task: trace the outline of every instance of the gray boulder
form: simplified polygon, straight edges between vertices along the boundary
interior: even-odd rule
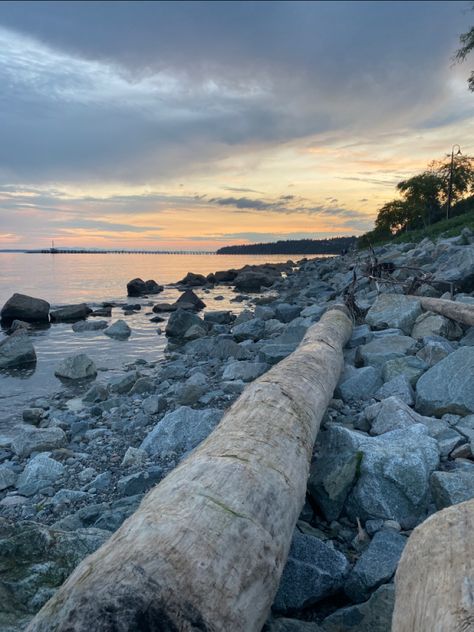
[[[210,338],[203,338],[189,342],[184,348],[185,353],[197,359],[205,359],[226,360],[229,358],[234,358],[237,360],[244,360],[250,357],[249,351],[228,337],[221,336]]]
[[[143,281],[140,277],[132,280],[127,283],[127,292],[128,296],[132,296],[136,297],[145,295],[150,294],[156,294],[164,290],[164,288],[153,280]]]
[[[12,442],[12,449],[18,456],[23,457],[29,456],[32,452],[41,452],[48,451],[63,447],[67,445],[67,438],[63,430],[57,427],[46,428],[42,429],[35,428],[31,426],[25,426],[16,434]]]
[[[18,329],[16,332],[0,341],[0,369],[9,368],[15,368],[35,363],[37,359],[35,350],[32,343],[24,329]]]
[[[27,497],[35,495],[39,490],[52,484],[64,473],[65,469],[64,465],[44,454],[40,454],[30,459],[22,473],[18,476],[16,486],[20,494]]]
[[[399,294],[380,294],[366,316],[366,322],[372,327],[376,329],[384,329],[388,327],[399,328],[406,334],[410,334],[411,330],[416,319],[421,313],[421,308],[419,300]]]
[[[363,552],[351,572],[344,586],[345,593],[355,602],[362,602],[369,598],[371,593],[382,584],[388,582],[394,574],[406,543],[407,538],[392,530],[388,529],[379,531],[375,534],[369,545]]]
[[[51,322],[70,322],[79,321],[85,319],[92,311],[87,304],[83,303],[82,304],[72,305],[65,306],[57,309],[50,312],[50,316]]]
[[[77,333],[92,331],[96,331],[108,328],[108,322],[104,320],[93,320],[91,321],[81,321],[77,322],[72,325],[72,330]]]
[[[232,361],[225,366],[222,379],[227,381],[230,380],[241,380],[244,382],[250,382],[257,378],[268,370],[269,365],[265,363],[244,361]]]
[[[242,292],[260,292],[263,287],[270,287],[281,274],[270,273],[269,271],[264,271],[244,270],[239,272],[233,282],[234,282],[236,289]]]
[[[429,369],[418,381],[416,387],[416,408],[424,414],[440,416],[446,413],[465,415],[474,412],[474,347],[464,346],[455,351]]]
[[[262,346],[259,352],[259,360],[270,365],[276,364],[285,358],[289,355],[295,350],[298,345],[296,344],[286,344],[270,343]]]
[[[181,456],[193,449],[210,434],[219,422],[223,414],[223,410],[215,409],[196,410],[183,406],[166,415],[162,419],[145,438],[139,448],[144,450],[151,456],[157,456],[161,457],[174,454]]]
[[[112,378],[109,383],[109,388],[112,393],[124,394],[129,392],[140,377],[140,374],[136,371],[130,371],[126,373],[126,374]]]
[[[345,379],[338,386],[337,390],[344,401],[359,400],[369,399],[382,384],[381,374],[380,369],[372,366],[356,369]]]
[[[471,471],[457,470],[449,472],[435,471],[431,477],[431,487],[433,498],[439,510],[455,504],[470,500],[474,497],[474,469]]]
[[[131,496],[144,493],[156,485],[163,477],[163,470],[158,466],[152,466],[147,470],[131,474],[120,479],[117,484],[117,490],[121,496]]]
[[[372,435],[380,435],[395,430],[400,430],[421,423],[427,426],[430,436],[433,436],[430,430],[431,426],[435,432],[439,431],[438,420],[420,415],[413,410],[401,399],[397,396],[393,395],[376,404],[365,409],[365,417],[371,424],[370,431]],[[443,430],[448,424],[441,424]]]
[[[192,287],[196,287],[206,285],[208,282],[207,278],[203,275],[190,272],[188,272],[185,277],[177,283],[181,285],[186,285]]]
[[[131,334],[131,330],[127,323],[123,320],[119,319],[111,325],[104,330],[104,334],[112,338],[122,340],[127,339]]]
[[[75,354],[77,355],[70,356],[62,360],[55,371],[55,375],[60,378],[71,380],[75,380],[95,378],[97,374],[97,370],[93,361],[85,354]]]
[[[205,323],[200,317],[193,313],[182,309],[179,309],[172,313],[166,327],[166,335],[171,338],[181,339],[181,340],[185,339],[187,332],[193,327],[197,328],[205,334],[207,330]]]
[[[387,382],[376,391],[375,396],[376,399],[383,400],[392,396],[396,396],[406,404],[410,406],[414,404],[415,398],[414,392],[409,380],[406,375],[400,374]]]
[[[427,364],[427,368],[433,366],[454,351],[454,348],[446,339],[440,338],[427,337],[423,339],[424,346],[417,353],[415,356]]]
[[[373,593],[369,600],[362,603],[340,609],[335,612],[325,619],[314,632],[390,632],[395,599],[395,590],[393,584],[383,584]]]
[[[287,562],[282,574],[278,591],[272,607],[275,612],[286,612],[302,608],[316,603],[338,591],[342,586],[349,571],[350,566],[344,555],[317,538],[312,536],[303,534],[296,530],[294,533]]]
[[[423,339],[424,337],[435,336],[441,336],[452,340],[460,338],[462,335],[462,330],[457,323],[441,315],[430,312],[421,313],[416,320],[411,333],[411,336],[416,339]]]
[[[198,372],[192,375],[184,382],[177,385],[175,389],[175,397],[178,404],[183,406],[195,404],[200,398],[205,393],[209,390],[209,383],[205,374]]]
[[[231,324],[235,318],[231,311],[215,311],[211,312],[207,312],[204,316],[204,321],[213,324]]]
[[[265,321],[257,318],[252,319],[237,325],[233,327],[232,332],[235,339],[240,342],[246,340],[252,340],[256,341],[260,339],[264,336],[265,330]]]
[[[465,292],[472,292],[474,289],[474,246],[461,246],[456,248],[456,251],[437,267],[436,277],[437,281],[452,282],[460,289]]]
[[[11,469],[5,465],[0,465],[0,491],[4,490],[15,485],[17,478],[17,474]]]
[[[394,335],[390,335],[379,338],[376,338],[367,344],[357,347],[356,360],[359,364],[378,366],[382,367],[387,362],[394,359],[403,357],[415,349],[416,345],[416,341],[412,338],[407,336]]]
[[[177,300],[175,304],[176,308],[199,311],[205,308],[206,304],[191,290],[186,290]]]
[[[280,321],[284,323],[289,323],[300,315],[301,311],[301,307],[297,305],[293,304],[285,303],[280,303],[276,305],[275,312],[275,318]]]
[[[16,319],[28,322],[49,322],[49,313],[50,305],[47,301],[21,294],[15,293],[4,305],[0,313],[0,317],[2,321],[10,322]]]

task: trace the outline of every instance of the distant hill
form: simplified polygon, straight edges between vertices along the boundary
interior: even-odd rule
[[[221,254],[225,255],[234,254],[260,254],[264,255],[277,254],[299,255],[320,254],[340,254],[343,249],[348,250],[356,245],[357,239],[354,235],[349,237],[338,237],[318,240],[314,239],[288,240],[283,240],[275,242],[226,246],[217,250],[216,254]]]

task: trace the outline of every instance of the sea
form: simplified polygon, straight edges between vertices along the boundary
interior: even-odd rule
[[[109,254],[27,253],[0,253],[0,308],[14,292],[25,294],[47,300],[52,307],[85,302],[92,308],[98,307],[105,301],[119,304],[112,311],[111,323],[123,317],[133,331],[127,341],[110,339],[102,331],[78,333],[73,332],[71,324],[61,323],[33,330],[31,336],[37,355],[37,362],[34,367],[14,370],[0,370],[0,435],[6,435],[21,416],[22,409],[38,398],[47,397],[68,387],[53,375],[55,368],[64,357],[76,353],[85,353],[93,359],[99,370],[99,379],[104,382],[126,371],[128,365],[140,358],[149,362],[158,362],[163,359],[166,344],[165,323],[158,324],[150,322],[151,305],[158,302],[174,302],[181,292],[173,287],[166,287],[161,294],[141,299],[127,297],[126,284],[133,278],[152,279],[165,286],[175,283],[184,277],[189,271],[204,274],[251,264],[286,262],[290,257],[286,255],[145,254],[131,253]],[[247,307],[246,303],[231,302],[236,295],[231,287],[218,286],[207,292],[201,288],[194,290],[206,303],[206,310],[232,310],[235,314]],[[121,306],[127,303],[141,304],[141,310],[124,317]],[[4,331],[0,331],[0,340],[6,335]],[[302,256],[295,256],[292,260],[299,260]]]

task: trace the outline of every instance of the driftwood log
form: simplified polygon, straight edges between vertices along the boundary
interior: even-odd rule
[[[392,632],[472,632],[474,628],[474,499],[438,512],[416,528],[410,537],[404,551],[396,573],[396,599],[393,617]]]
[[[456,321],[465,325],[474,326],[474,305],[455,301],[426,297],[412,296],[418,300],[419,300],[421,305],[425,310],[434,312]]]
[[[181,632],[194,631],[219,632],[260,632],[269,612],[288,553],[293,531],[304,501],[312,449],[322,418],[338,380],[343,363],[342,349],[352,332],[352,322],[343,310],[333,309],[311,328],[296,351],[248,387],[225,415],[218,427],[191,455],[144,498],[139,508],[103,546],[83,561],[28,626],[28,632]]]

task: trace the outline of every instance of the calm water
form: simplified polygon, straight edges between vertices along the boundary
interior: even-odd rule
[[[174,288],[166,287],[163,292],[148,299],[126,298],[126,283],[133,278],[153,279],[163,285],[174,283],[184,277],[188,271],[205,274],[231,268],[239,268],[247,264],[288,261],[289,256],[153,255],[129,254],[42,254],[0,253],[0,308],[15,291],[47,300],[53,306],[83,302],[93,307],[104,301],[141,304],[143,309],[131,316],[124,317],[120,307],[114,308],[109,323],[123,317],[132,329],[132,334],[126,342],[110,339],[101,332],[74,333],[70,324],[56,324],[47,329],[33,331],[32,336],[38,359],[35,370],[0,371],[0,433],[4,434],[21,416],[21,411],[32,399],[48,395],[66,387],[54,376],[54,369],[63,357],[76,352],[86,352],[101,370],[98,379],[105,381],[124,370],[125,366],[140,357],[150,362],[162,360],[166,339],[164,334],[157,334],[157,327],[164,329],[167,323],[153,324],[149,319],[152,304],[159,302],[172,302],[181,294]],[[220,286],[207,293],[200,289],[195,290],[207,305],[206,310],[231,309],[236,312],[244,308],[246,304],[230,302],[236,294],[227,286]],[[214,300],[217,295],[223,296],[224,300]]]

